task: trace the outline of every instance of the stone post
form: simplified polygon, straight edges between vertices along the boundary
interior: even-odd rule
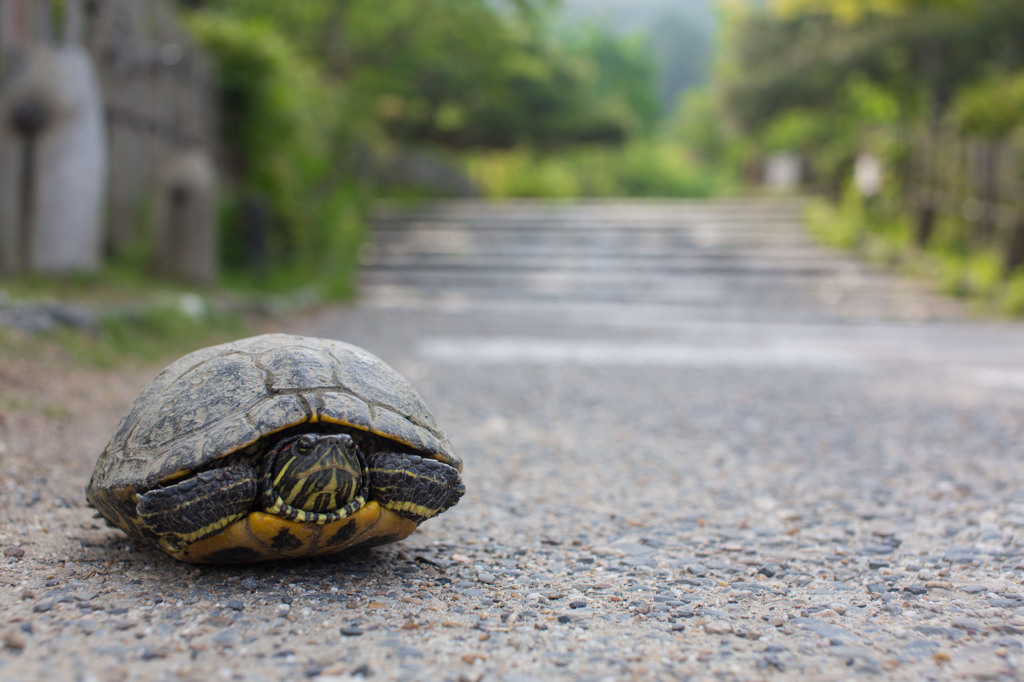
[[[23,63],[0,94],[0,271],[10,274],[33,273],[64,274],[95,271],[101,264],[103,194],[107,171],[106,141],[101,95],[91,58],[81,47],[37,45],[28,49]]]
[[[157,243],[156,265],[162,275],[194,283],[209,284],[216,280],[218,258],[216,220],[216,170],[207,152],[194,148],[180,150],[174,153],[161,169],[157,185]]]

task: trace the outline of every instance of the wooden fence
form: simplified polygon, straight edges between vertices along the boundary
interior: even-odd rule
[[[0,88],[35,44],[81,45],[92,57],[102,93],[106,123],[109,177],[107,182],[106,253],[114,256],[143,244],[153,251],[157,266],[167,274],[200,281],[214,278],[216,261],[214,218],[215,66],[182,29],[172,11],[162,0],[64,0],[58,4],[45,0],[0,0]]]
[[[921,131],[913,141],[909,173],[908,196],[917,213],[917,240],[920,245],[927,243],[935,231],[937,219],[949,216],[967,226],[967,239],[973,243],[997,248],[1003,255],[1005,272],[1024,265],[1024,148],[1014,143],[967,138],[946,130]]]

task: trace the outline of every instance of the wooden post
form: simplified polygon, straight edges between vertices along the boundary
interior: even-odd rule
[[[934,231],[936,214],[935,209],[930,205],[926,205],[919,210],[916,234],[915,233],[916,242],[919,247],[923,247],[927,245]]]
[[[1002,171],[998,184],[1001,204],[1005,209],[1003,214],[1009,223],[1003,264],[1005,277],[1024,264],[1024,149],[1014,144],[1004,142],[1000,149]]]
[[[980,140],[977,144],[977,180],[974,190],[975,198],[979,203],[978,208],[977,231],[975,243],[984,244],[991,243],[996,231],[996,208],[998,199],[995,185],[996,181],[997,165],[995,145],[987,140]]]
[[[923,141],[921,145],[920,162],[917,169],[918,175],[918,212],[915,236],[915,241],[918,247],[924,247],[929,241],[934,230],[935,220],[935,196],[934,167],[937,156],[935,148],[937,144],[934,129],[930,126],[923,136]]]
[[[1004,274],[1009,275],[1017,268],[1024,264],[1024,216],[1021,216],[1011,229],[1003,263],[1004,269]]]

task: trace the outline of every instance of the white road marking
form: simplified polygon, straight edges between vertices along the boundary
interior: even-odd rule
[[[728,345],[706,346],[678,343],[654,342],[600,341],[585,339],[553,339],[503,336],[499,337],[424,337],[417,342],[417,355],[434,362],[466,365],[477,364],[520,364],[543,365],[701,367],[794,366],[809,366],[848,371],[859,369],[860,365],[855,355],[821,345],[803,342],[772,342],[761,345]]]

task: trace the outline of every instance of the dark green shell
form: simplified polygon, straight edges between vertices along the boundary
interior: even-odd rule
[[[162,371],[137,397],[98,461],[86,492],[90,502],[106,517],[134,537],[142,537],[136,514],[136,495],[209,466],[217,460],[243,450],[270,435],[306,423],[327,423],[373,434],[397,443],[395,448],[442,461],[461,470],[461,462],[415,390],[396,371],[374,355],[354,345],[332,340],[270,333],[202,349],[181,358]]]

